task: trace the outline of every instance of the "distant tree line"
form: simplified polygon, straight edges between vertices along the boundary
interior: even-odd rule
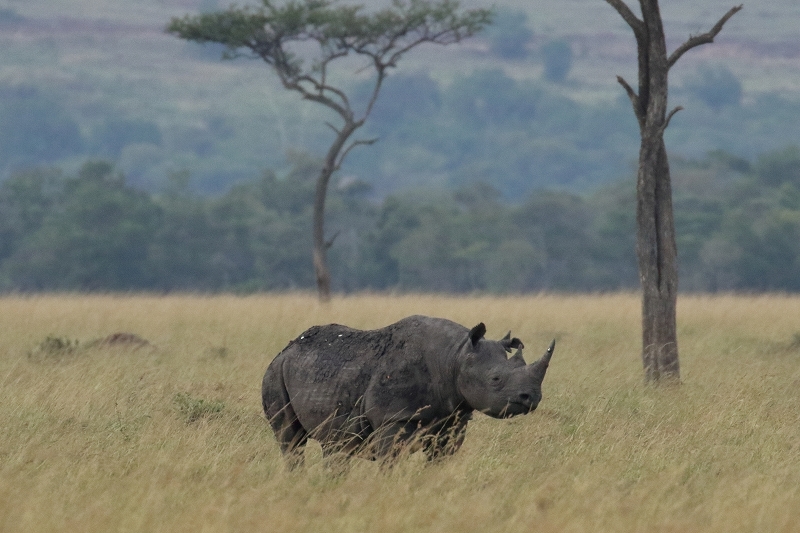
[[[0,289],[7,291],[79,290],[84,291],[241,291],[314,289],[314,275],[309,252],[313,187],[319,162],[294,153],[290,171],[280,177],[270,170],[215,197],[193,192],[188,173],[173,173],[159,192],[146,192],[132,187],[109,161],[89,161],[73,176],[51,167],[17,172],[0,184]],[[376,200],[364,182],[343,178],[332,188],[329,229],[338,235],[329,253],[335,291],[378,290],[506,293],[534,291],[598,291],[638,288],[634,246],[634,177],[582,194],[556,190],[538,190],[511,202],[491,186],[477,181],[454,189],[415,189]],[[800,147],[790,146],[749,161],[718,151],[698,161],[673,160],[675,208],[682,291],[800,291]]]

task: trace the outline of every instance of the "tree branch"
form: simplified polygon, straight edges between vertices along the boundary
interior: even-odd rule
[[[341,232],[341,230],[337,230],[331,238],[324,243],[326,249],[330,249],[334,243],[335,239],[338,237]]]
[[[631,86],[627,83],[625,79],[618,75],[617,78],[618,83],[624,88],[632,104],[636,118],[640,125],[640,127],[643,126],[645,117],[642,114],[640,107],[640,101],[639,97],[635,92]]]
[[[340,135],[341,133],[339,129],[338,129],[329,122],[326,121],[325,124],[327,126],[333,130],[337,135]]]
[[[673,116],[678,112],[684,109],[682,106],[677,106],[667,115],[666,119],[662,128],[661,127],[661,132],[665,131],[669,124]]]
[[[375,63],[375,67],[377,71],[377,75],[372,94],[363,115],[363,121],[370,115],[375,104],[385,76],[385,71],[386,67],[380,64],[376,58]]]
[[[333,110],[346,120],[352,119],[352,112],[349,108],[349,103],[345,100],[344,105],[339,104],[324,94],[325,89],[335,93],[341,92],[329,87],[323,87],[323,90],[311,92],[301,85],[302,80],[316,86],[316,81],[306,76],[292,79],[288,78],[285,74],[278,71],[282,83],[286,89],[293,90],[301,94],[302,98],[308,100],[317,102],[326,106]]]
[[[351,150],[357,146],[364,145],[371,145],[378,141],[378,138],[371,138],[373,139],[357,140],[351,143],[342,153],[335,164],[335,170],[338,170]]]
[[[311,85],[316,93],[321,96],[324,96],[326,92],[334,93],[342,102],[342,106],[349,109],[349,102],[344,92],[336,88],[325,83],[324,76],[319,80],[309,74],[300,74],[292,76],[294,82],[299,83],[305,82]]]
[[[618,83],[620,83],[625,90],[634,106],[638,108],[638,97],[635,92],[629,84],[622,77],[618,75],[617,78]]]
[[[638,41],[641,36],[642,36],[645,29],[644,22],[635,16],[635,15],[625,3],[623,0],[606,0],[620,15],[628,24],[632,29]]]
[[[327,64],[332,60],[346,56],[346,52],[332,52],[320,61],[318,68],[320,75],[319,80],[310,74],[302,72],[297,66],[292,64],[289,57],[280,44],[271,43],[268,48],[261,50],[258,43],[252,43],[247,46],[257,55],[274,69],[285,88],[298,92],[305,99],[318,102],[330,108],[343,117],[352,117],[352,112],[349,101],[345,93],[341,90],[326,84]],[[325,93],[334,95],[340,99],[339,103]],[[311,87],[306,87],[302,84],[307,84]]]
[[[668,63],[668,69],[672,67],[685,52],[697,46],[704,44],[712,43],[714,39],[721,30],[726,22],[735,14],[743,8],[743,4],[732,8],[717,22],[711,30],[703,34],[692,36],[680,46],[669,56]],[[612,0],[606,0],[610,2]]]
[[[402,55],[419,45],[426,42],[443,45],[452,44],[461,40],[463,37],[457,29],[453,29],[445,28],[437,32],[431,32],[430,28],[426,28],[417,39],[413,40],[406,45],[396,50],[389,58],[386,62],[386,66],[394,67]],[[399,36],[391,42],[391,46],[386,46],[387,50],[382,56],[395,46],[396,40],[403,36]]]

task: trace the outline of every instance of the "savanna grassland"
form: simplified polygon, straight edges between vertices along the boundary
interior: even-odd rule
[[[643,385],[639,359],[639,301],[634,294],[580,296],[468,297],[364,295],[337,298],[323,307],[309,294],[246,296],[4,296],[0,301],[0,531],[273,531],[277,532],[544,531],[678,531],[683,532],[798,531],[800,509],[800,296],[686,296],[678,301],[683,385],[656,389]],[[525,342],[528,361],[538,357],[553,336],[559,341],[544,386],[544,399],[536,413],[506,421],[476,415],[463,447],[454,457],[430,465],[415,454],[389,469],[358,459],[345,468],[323,462],[318,445],[309,446],[305,468],[290,472],[285,469],[275,441],[260,411],[260,379],[269,361],[289,341],[311,324],[337,322],[363,328],[379,327],[414,312],[447,317],[468,326],[485,321],[490,338],[500,338],[509,328]],[[152,343],[141,348],[90,346],[91,341],[119,331],[134,332]]]

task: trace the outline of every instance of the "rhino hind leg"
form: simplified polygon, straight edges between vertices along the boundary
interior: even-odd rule
[[[308,439],[308,433],[300,423],[290,403],[286,405],[276,411],[272,417],[268,411],[267,416],[271,426],[279,443],[281,451],[287,460],[288,465],[292,468],[303,465],[303,452]]]
[[[272,366],[269,367],[262,383],[262,405],[267,419],[275,435],[281,450],[290,468],[300,466],[303,462],[303,452],[308,439],[308,433],[299,421],[280,376],[276,376]]]

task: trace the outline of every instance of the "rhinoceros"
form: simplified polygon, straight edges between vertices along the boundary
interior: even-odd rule
[[[482,322],[469,329],[446,319],[421,316],[412,316],[380,329],[363,331],[336,324],[312,327],[288,344],[268,366],[262,382],[262,406],[282,450],[292,467],[302,462],[302,452],[309,437],[321,442],[324,454],[340,451],[373,459],[393,457],[407,445],[414,444],[423,449],[429,459],[453,453],[461,446],[472,412],[476,410],[496,418],[505,418],[528,413],[536,409],[541,399],[541,385],[555,346],[555,339],[540,360],[527,366],[522,355],[523,342],[509,334],[499,341],[484,339],[486,328]],[[506,356],[513,349],[517,350],[514,356]]]

